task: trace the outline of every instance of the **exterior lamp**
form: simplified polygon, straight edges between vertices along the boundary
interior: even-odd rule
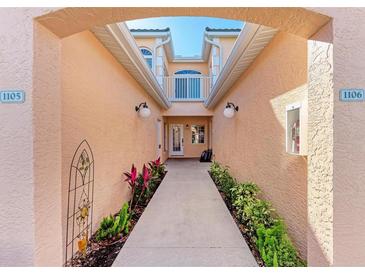
[[[151,111],[148,106],[146,102],[142,102],[144,103],[140,103],[139,106],[135,106],[136,113],[137,112],[138,112],[140,117],[144,119],[148,118],[151,114]]]
[[[234,105],[233,103],[229,102],[227,102],[227,104],[225,108],[223,113],[226,118],[232,118],[239,109],[239,107]]]

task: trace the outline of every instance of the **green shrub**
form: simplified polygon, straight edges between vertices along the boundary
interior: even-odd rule
[[[285,229],[284,224],[281,220],[277,220],[273,226],[266,228],[262,225],[257,229],[257,233],[258,237],[256,244],[259,250],[261,256],[266,266],[278,266],[285,267],[306,266],[305,262],[300,259],[297,252],[289,238],[287,234]]]
[[[118,216],[116,217],[119,217],[119,227],[120,231],[125,233],[126,234],[130,233],[129,232],[130,222],[130,216],[131,218],[129,211],[129,204],[127,203],[125,203],[120,211]]]
[[[244,183],[238,184],[231,188],[231,193],[232,201],[235,200],[239,199],[239,197],[256,197],[260,192],[260,191],[259,187],[255,184],[248,182],[246,183]]]
[[[239,221],[246,225],[247,231],[251,237],[256,238],[256,231],[260,225],[264,225],[264,227],[268,227],[272,225],[274,221],[272,214],[273,209],[271,207],[270,203],[259,199],[257,196],[260,191],[257,185],[250,183],[246,183],[242,184],[239,184],[232,188],[231,189],[232,205],[236,210]]]
[[[220,191],[224,192],[227,197],[236,211],[238,219],[246,227],[247,233],[256,244],[259,250],[261,256],[266,266],[305,266],[305,262],[301,260],[297,252],[289,238],[285,229],[283,222],[276,220],[273,216],[273,209],[270,203],[258,198],[260,190],[256,184],[250,182],[239,184],[229,173],[228,167],[222,167],[218,162],[214,162],[210,167],[210,173],[217,186]]]
[[[228,167],[221,167],[219,163],[215,162],[214,161],[210,168],[210,172],[213,178],[217,185],[219,190],[223,192],[229,200],[229,201],[233,200],[231,198],[231,188],[235,186],[237,183],[236,179],[233,178],[229,173]]]
[[[111,215],[104,217],[101,223],[96,235],[96,239],[99,241],[106,239],[110,239],[122,233],[128,234],[129,232],[130,220],[129,207],[128,203],[125,203],[119,213],[115,218]]]
[[[256,239],[256,230],[262,225],[267,228],[274,224],[274,219],[272,216],[272,212],[273,210],[270,203],[256,198],[248,199],[248,203],[246,205],[243,209],[242,215],[241,217],[243,221],[246,225],[251,235]]]
[[[115,236],[117,233],[116,229],[115,228],[115,224],[116,224],[112,215],[111,215],[104,218],[103,219],[100,224],[100,226],[97,232],[96,238],[98,241],[111,238]]]

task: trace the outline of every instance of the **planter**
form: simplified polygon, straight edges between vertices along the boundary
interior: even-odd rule
[[[139,219],[142,215],[149,202],[160,185],[167,172],[165,172],[162,177],[158,180],[156,180],[156,187],[153,189],[151,189],[151,196],[149,200],[145,204],[137,205],[133,212],[132,216],[131,216],[129,233],[120,237],[119,235],[110,239],[99,241],[96,240],[96,231],[93,235],[88,241],[84,239],[80,240],[78,243],[79,250],[73,258],[67,262],[65,266],[70,267],[110,267],[121,250]],[[119,214],[115,212],[114,217]]]

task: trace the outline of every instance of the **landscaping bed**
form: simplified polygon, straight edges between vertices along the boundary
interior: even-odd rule
[[[80,250],[64,265],[70,267],[110,267],[118,255],[148,204],[151,199],[166,175],[165,166],[158,160],[150,162],[150,168],[143,167],[143,173],[138,175],[136,169],[132,166],[131,172],[124,173],[126,180],[130,186],[132,193],[132,200],[124,204],[121,210],[113,215],[108,216],[103,219],[99,228],[92,236],[89,240],[84,250]],[[110,224],[108,228],[108,221]]]
[[[306,262],[300,258],[299,254],[292,243],[286,231],[285,225],[282,219],[276,214],[270,203],[259,198],[260,189],[254,183],[248,182],[240,183],[230,175],[228,167],[224,167],[215,161],[210,168],[209,173],[237,225],[257,262],[259,266],[290,267],[301,267],[306,266]]]
[[[230,201],[226,196],[222,190],[218,187],[217,183],[210,172],[209,171],[210,176],[215,184],[221,196],[232,216],[236,224],[245,240],[251,251],[257,263],[260,267],[264,267],[265,265],[256,246],[256,245],[252,238],[247,234],[247,230],[245,226],[241,223],[240,222],[237,216],[237,212],[232,205]]]

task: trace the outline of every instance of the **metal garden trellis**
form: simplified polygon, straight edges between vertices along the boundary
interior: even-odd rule
[[[68,260],[73,258],[76,249],[83,253],[86,251],[87,242],[92,233],[92,218],[94,194],[94,157],[89,143],[84,139],[77,148],[73,156],[70,168],[68,193],[67,216],[66,241],[65,252],[65,265]]]

